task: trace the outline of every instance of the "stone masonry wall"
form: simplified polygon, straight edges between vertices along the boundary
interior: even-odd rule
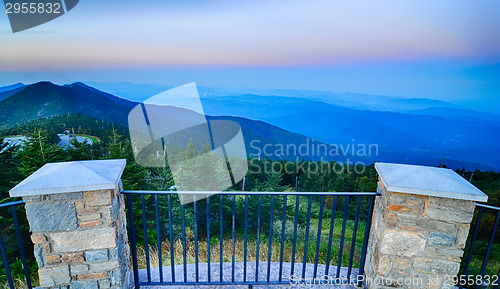
[[[40,285],[45,288],[86,289],[125,288],[128,284],[129,272],[129,250],[126,229],[125,208],[124,199],[118,187],[113,190],[90,191],[25,197],[27,215],[32,233],[31,238],[34,245],[34,250],[39,269]]]
[[[365,268],[367,281],[376,281],[366,285],[370,288],[453,288],[450,282],[446,282],[448,277],[457,275],[460,267],[460,263],[475,208],[475,202],[469,201],[400,193],[387,191],[379,179],[378,191],[382,195],[376,199]],[[423,280],[423,284],[419,284],[419,280]],[[402,284],[398,280],[407,282]]]

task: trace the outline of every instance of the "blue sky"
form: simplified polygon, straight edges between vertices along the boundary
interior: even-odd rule
[[[500,93],[500,26],[500,2],[495,0],[475,1],[454,0],[430,1],[334,1],[330,0],[304,1],[295,0],[215,1],[196,0],[176,1],[113,1],[82,1],[69,13],[51,22],[24,32],[12,34],[6,15],[0,9],[0,85],[47,80],[62,83],[77,81],[124,81],[173,85],[180,85],[194,81],[203,86],[226,87],[312,89],[440,99],[462,104],[482,110],[497,111],[500,103],[496,96]]]

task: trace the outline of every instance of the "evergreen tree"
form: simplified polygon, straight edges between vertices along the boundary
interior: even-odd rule
[[[232,184],[229,176],[227,164],[222,156],[210,151],[210,147],[207,145],[204,146],[201,153],[195,150],[195,145],[190,138],[190,140],[187,145],[187,149],[180,152],[173,171],[174,177],[178,185],[184,189],[199,191],[211,191],[224,189],[232,186]]]
[[[5,143],[3,138],[0,138],[0,202],[4,200],[9,197],[8,192],[11,188],[15,186],[18,182],[22,180],[22,175],[18,169],[18,160],[17,155],[19,147],[15,146],[11,146],[6,141]]]
[[[71,160],[76,160],[74,161],[83,160],[90,160],[97,159],[98,155],[97,156],[97,151],[93,146],[98,144],[91,144],[87,138],[86,141],[80,142],[76,138],[72,138],[70,141],[70,146],[67,146],[67,151]]]
[[[55,162],[67,161],[69,158],[64,149],[55,144],[51,144],[49,141],[47,130],[36,129],[30,133],[25,133],[26,138],[23,142],[18,154],[20,159],[20,171],[26,178],[45,164]]]
[[[275,172],[271,172],[268,176],[267,181],[263,183],[261,182],[256,182],[256,184],[254,190],[257,191],[278,192],[285,191],[289,190],[289,186],[282,186],[281,184],[283,180],[283,175],[280,173]]]

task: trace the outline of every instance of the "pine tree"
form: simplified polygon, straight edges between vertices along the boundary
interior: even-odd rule
[[[18,169],[18,159],[16,154],[19,148],[16,146],[12,146],[5,142],[4,144],[4,139],[0,137],[0,201],[1,201],[8,197],[8,191],[20,181],[22,180],[22,175]]]
[[[47,131],[39,129],[35,129],[32,133],[25,133],[26,138],[23,142],[20,150],[18,154],[20,158],[20,171],[26,178],[45,164],[48,163],[65,161],[70,159],[64,149],[55,144],[50,144],[47,135]]]

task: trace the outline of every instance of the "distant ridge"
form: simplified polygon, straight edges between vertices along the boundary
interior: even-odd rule
[[[22,90],[27,86],[22,83],[17,83],[15,84],[3,87],[0,87],[0,101],[1,101]]]
[[[3,92],[8,91],[19,88],[25,87],[26,85],[20,82],[16,83],[11,85],[0,87],[0,93]]]

